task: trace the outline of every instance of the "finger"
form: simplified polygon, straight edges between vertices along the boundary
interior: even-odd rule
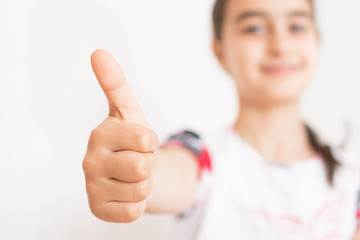
[[[96,184],[98,196],[100,196],[100,201],[104,201],[109,202],[109,201],[124,202],[137,202],[145,200],[149,196],[151,189],[153,180],[150,177],[149,179],[134,183],[130,183],[119,181],[115,179],[105,179],[97,185]]]
[[[111,153],[108,159],[107,158],[107,163],[104,169],[105,172],[104,175],[109,178],[113,178],[123,182],[132,183],[142,181],[147,179],[151,177],[153,173],[156,166],[156,157],[154,153],[140,153],[132,151],[120,151],[122,152]]]
[[[109,115],[117,118],[125,122],[131,122],[143,125],[144,126],[148,126],[144,115],[137,101],[133,95],[127,82],[124,74],[120,66],[114,58],[107,51],[103,50],[95,50],[91,57],[91,65],[100,85],[102,88],[108,100],[109,106]]]
[[[102,220],[107,222],[122,223],[129,223],[134,221],[140,217],[144,212],[146,208],[146,201],[144,200],[139,202],[107,202],[100,205],[96,205],[90,204],[90,206],[98,206],[95,208],[91,209],[94,215]]]
[[[90,136],[89,141],[89,149],[97,150],[99,148],[104,148],[116,152],[116,151],[129,150],[140,152],[154,152],[158,147],[158,137],[154,131],[146,127],[137,124],[129,123],[122,123],[113,118],[107,118],[98,126],[93,130]]]

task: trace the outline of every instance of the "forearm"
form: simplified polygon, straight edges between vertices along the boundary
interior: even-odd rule
[[[358,227],[354,236],[353,240],[360,240],[360,228]]]
[[[165,213],[180,213],[189,207],[194,203],[196,196],[198,181],[198,165],[195,156],[188,150],[180,146],[167,146],[166,148],[160,149],[156,152],[157,160],[157,166],[153,176],[153,188],[147,200],[147,206],[146,213],[158,213],[156,214]]]

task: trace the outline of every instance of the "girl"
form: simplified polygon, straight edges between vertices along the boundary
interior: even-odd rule
[[[92,56],[92,67],[109,103],[109,117],[92,131],[83,164],[90,209],[96,217],[109,222],[132,222],[145,213],[173,213],[178,215],[178,223],[182,230],[178,235],[182,239],[196,239],[201,240],[226,239],[352,239],[356,229],[356,204],[359,185],[359,171],[350,158],[338,149],[332,149],[319,141],[314,133],[301,119],[299,108],[299,99],[314,72],[319,46],[318,30],[315,23],[313,2],[309,0],[217,0],[213,12],[214,37],[213,50],[222,67],[233,77],[237,89],[240,109],[236,120],[231,127],[201,137],[190,131],[183,131],[175,134],[159,148],[156,134],[149,129],[140,107],[131,93],[121,68],[107,51],[97,50]]]

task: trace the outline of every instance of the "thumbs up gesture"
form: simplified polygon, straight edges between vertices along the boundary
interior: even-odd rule
[[[158,147],[158,139],[156,134],[149,128],[143,113],[131,91],[121,68],[114,58],[107,52],[103,50],[96,50],[91,57],[92,68],[107,98],[109,106],[109,116],[91,132],[86,154],[83,160],[83,168],[86,180],[86,188],[90,209],[95,216],[104,221],[122,223],[133,222],[143,214],[146,208],[146,199],[149,195],[152,187],[152,177],[156,164],[155,151]]]

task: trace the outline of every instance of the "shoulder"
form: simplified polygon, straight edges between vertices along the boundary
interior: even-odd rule
[[[204,131],[196,130],[188,128],[183,128],[173,133],[168,135],[166,140],[161,144],[161,148],[173,144],[180,145],[191,151],[195,155],[200,167],[200,172],[203,172],[205,170],[212,172],[215,167],[218,163],[217,159],[230,159],[227,157],[224,158],[224,154],[230,157],[232,149],[235,149],[232,143],[237,140],[231,132],[231,127],[227,126],[225,126],[209,131]]]

